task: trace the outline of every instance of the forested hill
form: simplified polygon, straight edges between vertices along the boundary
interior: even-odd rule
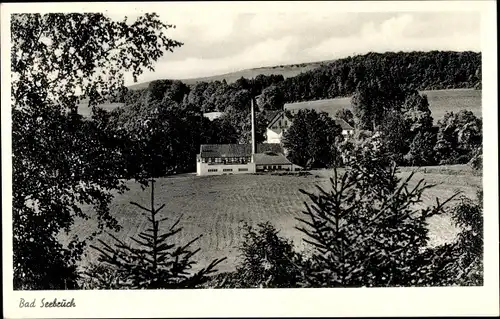
[[[481,85],[481,53],[471,52],[432,51],[430,52],[407,52],[371,53],[337,60],[315,69],[284,80],[283,84],[285,99],[290,102],[331,98],[352,95],[358,83],[375,78],[389,78],[393,81],[420,90],[428,90],[477,87]]]
[[[481,88],[481,53],[471,52],[432,51],[428,52],[404,52],[372,53],[321,63],[317,67],[288,78],[280,74],[261,74],[248,79],[243,77],[231,83],[225,80],[205,81],[189,84],[175,80],[159,80],[150,82],[145,89],[131,90],[116,98],[115,102],[135,103],[139,97],[145,93],[159,97],[167,97],[174,102],[184,104],[204,112],[236,110],[247,105],[251,95],[255,96],[262,94],[262,101],[269,109],[278,108],[284,103],[326,99],[351,96],[360,82],[368,81],[389,81],[395,84],[409,86],[421,91],[428,90],[462,88]]]

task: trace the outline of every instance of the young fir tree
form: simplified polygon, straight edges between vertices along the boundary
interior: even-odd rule
[[[109,287],[121,289],[160,289],[193,288],[199,287],[209,279],[211,274],[216,272],[215,268],[223,259],[217,259],[213,261],[205,268],[193,273],[189,272],[195,263],[192,258],[199,250],[190,251],[190,246],[199,239],[201,235],[184,245],[178,245],[171,241],[173,236],[183,230],[178,226],[180,218],[165,232],[160,232],[160,223],[169,218],[159,218],[158,213],[164,208],[164,204],[156,208],[154,201],[154,180],[151,180],[151,209],[134,202],[130,203],[151,215],[147,217],[152,226],[138,234],[137,238],[130,238],[137,244],[134,248],[110,233],[110,236],[117,242],[113,247],[101,240],[99,241],[103,247],[90,246],[100,252],[99,262],[109,265],[119,276],[115,276],[116,283],[108,283],[109,276],[97,277],[98,285],[102,287]],[[88,276],[94,276],[94,273],[89,273]]]
[[[150,209],[135,202],[129,203],[149,214],[148,219],[151,226],[131,239],[135,243],[135,247],[128,244],[109,233],[116,243],[114,247],[99,239],[101,246],[89,245],[100,253],[98,261],[103,264],[109,266],[109,271],[102,276],[93,271],[88,271],[86,276],[93,277],[97,282],[97,286],[106,289],[165,289],[188,288],[198,288],[210,279],[210,275],[216,272],[215,267],[226,258],[213,260],[208,266],[195,272],[191,272],[194,265],[193,256],[201,249],[190,250],[190,246],[195,242],[200,239],[202,235],[195,238],[186,244],[179,245],[172,241],[174,236],[183,230],[178,226],[180,219],[171,225],[166,232],[160,232],[160,224],[169,218],[160,218],[159,212],[165,207],[165,203],[159,207],[155,207],[155,180],[151,177],[150,182],[151,186]],[[149,144],[144,144],[143,150],[150,155],[143,159],[150,163],[149,174],[155,176],[155,169],[158,165],[158,159],[154,156],[154,151]],[[158,128],[155,121],[146,121],[143,138],[147,139],[154,135],[154,131]],[[111,277],[115,282],[109,282]],[[140,184],[145,184],[143,179]]]
[[[310,287],[346,287],[429,286],[447,284],[448,273],[447,268],[452,261],[451,252],[451,245],[444,245],[439,251],[428,248],[428,237],[427,218],[444,212],[444,205],[455,196],[441,203],[438,199],[434,207],[420,208],[415,204],[421,203],[425,191],[432,187],[420,179],[412,188],[410,184],[413,174],[404,179],[398,178],[396,168],[378,138],[370,138],[356,145],[352,145],[345,155],[346,171],[341,177],[335,168],[333,178],[331,178],[332,190],[328,191],[318,186],[319,194],[300,190],[312,200],[313,205],[306,204],[305,219],[299,218],[303,225],[297,228],[307,235],[306,242],[312,245],[313,249],[311,268],[304,273],[304,279]]]

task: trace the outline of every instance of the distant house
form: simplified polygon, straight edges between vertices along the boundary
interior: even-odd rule
[[[201,145],[200,152],[197,157],[197,175],[201,176],[206,175],[241,174],[275,170],[292,171],[296,168],[284,155],[282,145],[275,143],[268,143],[266,144],[256,144],[256,151],[252,154],[252,144],[209,144]]]
[[[212,121],[220,117],[226,113],[222,112],[208,112],[203,114],[203,116],[207,118]]]
[[[291,125],[293,120],[286,116],[285,112],[281,111],[273,115],[275,116],[269,120],[268,125],[266,131],[266,139],[267,143],[281,143],[283,135],[289,128]],[[343,136],[348,137],[354,134],[354,128],[342,119],[334,118],[335,123],[341,127]]]
[[[269,120],[266,130],[266,139],[267,143],[281,143],[284,132],[288,129],[291,125],[292,120],[287,117],[283,111],[281,111],[274,114],[274,117]]]
[[[335,123],[341,127],[342,129],[342,135],[347,136],[345,137],[350,136],[354,134],[354,128],[344,120],[342,119],[334,118]]]

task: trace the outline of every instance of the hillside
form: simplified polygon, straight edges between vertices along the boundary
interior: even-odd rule
[[[281,75],[285,78],[293,77],[301,73],[318,68],[323,64],[328,62],[310,62],[312,63],[307,63],[275,66],[247,69],[224,74],[204,77],[185,79],[178,79],[188,85],[194,84],[198,82],[209,82],[226,80],[227,83],[233,83],[242,77],[249,79],[254,78],[259,75]],[[139,83],[128,86],[129,89],[134,90],[142,89],[148,87],[150,82]]]

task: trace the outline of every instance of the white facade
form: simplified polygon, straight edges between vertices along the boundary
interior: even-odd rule
[[[282,133],[279,134],[268,128],[267,127],[266,134],[266,142],[269,143],[281,143],[282,135]]]
[[[266,130],[266,143],[281,143],[282,141],[283,135],[290,126],[292,121],[288,118],[286,116],[284,112],[280,112],[276,117],[272,119],[268,126]]]
[[[198,160],[197,165],[197,175],[200,176],[212,175],[235,174],[239,174],[256,173],[256,167],[255,163],[239,164],[218,164],[204,163]]]
[[[344,130],[346,129],[342,130],[342,135],[346,137],[349,136],[353,135],[354,134],[354,130]]]

